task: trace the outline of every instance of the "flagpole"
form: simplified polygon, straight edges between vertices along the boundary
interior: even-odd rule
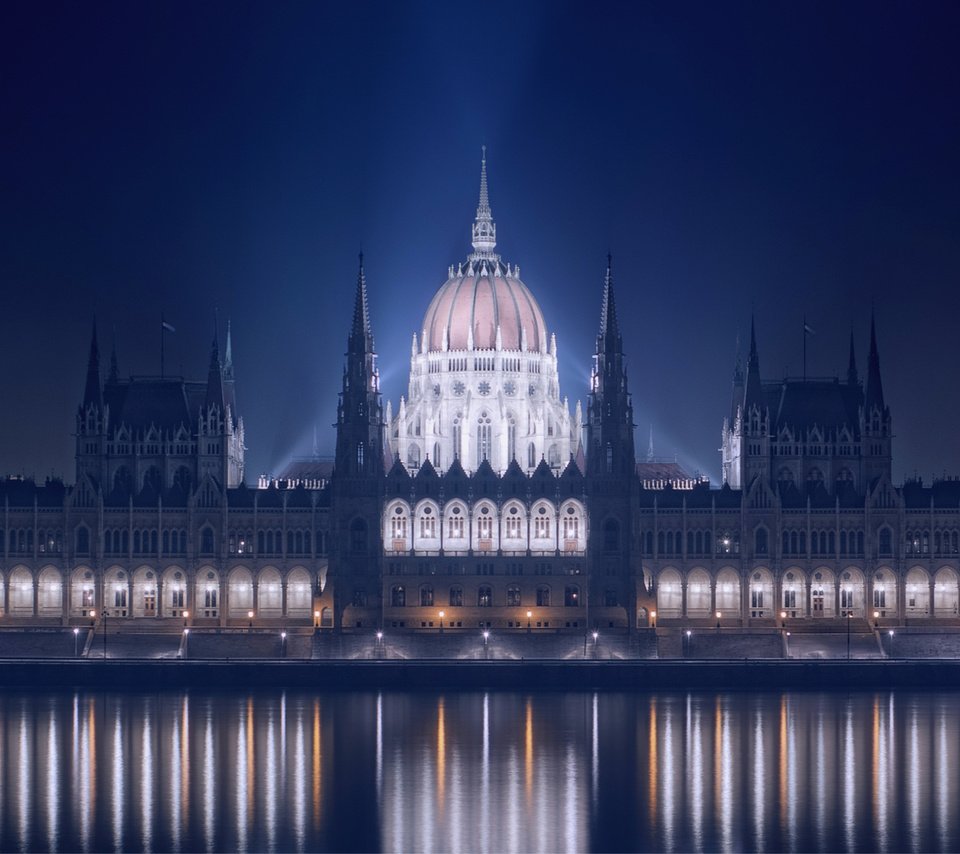
[[[802,331],[803,341],[803,379],[806,383],[807,371],[806,367],[807,363],[807,324],[805,314],[803,320],[803,327]]]

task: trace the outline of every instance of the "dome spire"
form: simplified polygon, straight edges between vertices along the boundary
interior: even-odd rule
[[[489,201],[486,166],[485,146],[482,147],[481,176],[479,202],[475,219],[472,229],[472,243],[474,252],[470,259],[476,260],[480,259],[497,260],[494,250],[496,246],[496,227],[493,219]]]

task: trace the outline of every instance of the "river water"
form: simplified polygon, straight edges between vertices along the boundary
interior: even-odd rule
[[[242,691],[214,694],[195,691],[144,695],[124,692],[7,693],[0,697],[0,850],[218,850],[557,851],[658,850],[926,851],[960,850],[960,695],[945,693],[782,694],[778,693],[685,694],[333,693]]]

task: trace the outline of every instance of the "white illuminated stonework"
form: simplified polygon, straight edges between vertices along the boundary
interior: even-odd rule
[[[555,335],[549,335],[541,309],[519,275],[519,268],[504,263],[495,252],[496,230],[488,200],[485,158],[482,164],[480,201],[472,231],[474,249],[465,262],[449,268],[447,279],[430,302],[420,332],[413,337],[408,393],[394,416],[388,403],[387,415],[389,451],[414,473],[428,460],[439,472],[448,468],[456,457],[467,472],[475,471],[485,459],[501,474],[514,459],[526,473],[532,473],[542,458],[558,474],[578,450],[581,427],[580,406],[572,419],[567,400],[560,398]]]

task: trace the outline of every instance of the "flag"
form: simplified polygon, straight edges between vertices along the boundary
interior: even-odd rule
[[[176,331],[174,326],[168,322],[162,319],[162,330],[168,331],[172,333]]]

